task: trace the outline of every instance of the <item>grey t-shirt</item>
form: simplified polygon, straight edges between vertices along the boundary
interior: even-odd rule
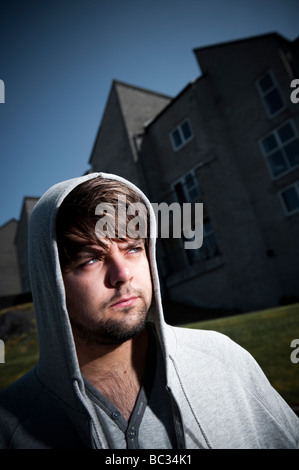
[[[99,420],[104,436],[106,446],[111,449],[166,449],[177,448],[177,444],[170,398],[166,388],[166,384],[164,360],[160,346],[155,334],[150,326],[148,327],[149,339],[149,344],[144,381],[140,390],[133,412],[128,422],[114,405],[89,382],[84,378],[87,394],[92,402]]]

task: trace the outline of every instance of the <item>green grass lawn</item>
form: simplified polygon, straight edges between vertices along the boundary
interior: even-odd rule
[[[5,342],[5,363],[0,363],[0,390],[5,388],[23,375],[35,365],[38,359],[38,346],[37,333],[36,328],[27,334],[23,334],[12,337]],[[19,310],[23,311],[24,315],[31,313],[33,311],[33,307],[32,303],[27,303],[12,308],[15,310]],[[0,311],[0,315],[6,313],[11,309],[7,308]]]
[[[22,376],[27,372],[37,363],[38,357],[38,343],[36,334],[31,334],[29,335],[23,335],[20,337],[12,338],[5,343],[5,363],[0,363],[0,391]]]
[[[290,346],[292,340],[299,337],[299,304],[294,304],[268,310],[222,318],[214,320],[183,325],[185,327],[214,330],[225,334],[249,351],[257,361],[273,386],[284,398],[289,403],[293,405],[299,406],[299,363],[295,364],[291,362],[290,355],[293,350]]]
[[[227,335],[250,352],[261,366],[271,383],[289,404],[299,406],[299,364],[292,364],[290,357],[292,350],[290,344],[293,339],[299,338],[299,304],[296,304],[253,313],[237,315],[214,320],[182,325],[185,327],[206,329],[218,331]],[[5,363],[0,365],[0,390],[4,388],[28,371],[38,361],[38,344],[35,330],[29,334],[11,338],[5,342]],[[26,314],[26,308],[23,313]]]

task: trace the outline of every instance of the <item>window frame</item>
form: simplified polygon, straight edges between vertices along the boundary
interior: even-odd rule
[[[295,188],[296,191],[299,199],[299,181],[297,181],[293,183],[284,188],[278,192],[278,195],[283,208],[284,214],[287,216],[291,216],[297,213],[299,213],[299,203],[297,208],[291,211],[288,210],[284,199],[283,197],[283,193],[292,188]]]
[[[187,264],[190,266],[200,263],[202,263],[215,258],[221,254],[219,248],[215,233],[210,217],[205,217],[203,221],[203,243],[201,247],[195,250],[188,250],[188,253],[185,252],[187,260]],[[207,229],[207,225],[210,225],[209,229]],[[204,246],[205,242],[207,244]]]
[[[266,72],[256,80],[255,84],[264,107],[268,117],[270,118],[274,118],[275,117],[279,114],[286,108],[286,104],[283,96],[274,73],[272,70],[269,70]],[[275,89],[276,89],[279,94],[280,97],[282,102],[282,106],[279,110],[274,113],[271,113],[269,107],[265,98],[267,95]],[[261,90],[260,81],[268,75],[270,75],[271,79],[273,83],[273,87],[266,91]]]
[[[180,202],[178,194],[176,190],[176,186],[180,183],[181,184],[184,195],[185,203],[190,203],[201,200],[202,196],[202,191],[195,173],[194,169],[191,170],[185,173],[171,184],[171,189],[175,195],[177,202],[181,203]],[[186,183],[186,179],[188,175],[192,175],[193,180],[197,183],[193,186],[192,186],[191,190],[197,189],[198,193],[197,197],[193,198],[190,198],[190,193],[188,190]]]
[[[295,124],[293,120],[289,119],[273,129],[267,134],[259,140],[259,146],[262,154],[264,158],[272,180],[276,180],[299,168],[299,163],[293,166],[291,166],[287,157],[285,154],[284,147],[285,147],[292,142],[297,140],[299,143],[299,134]],[[274,175],[271,165],[270,160],[271,155],[272,155],[279,150],[282,153],[284,162],[286,163],[287,169],[278,175]],[[282,142],[278,132],[289,123],[293,131],[293,137],[289,139],[285,142]],[[263,143],[266,139],[274,135],[276,141],[280,145],[273,150],[269,152],[265,151]]]
[[[187,118],[182,121],[174,128],[169,132],[169,134],[173,150],[176,151],[180,150],[183,147],[194,138],[194,133],[189,119]],[[185,138],[184,133],[182,129],[183,125],[185,124],[188,123],[189,128],[190,132],[190,136],[187,138]],[[177,131],[181,140],[181,143],[177,145],[173,135]]]

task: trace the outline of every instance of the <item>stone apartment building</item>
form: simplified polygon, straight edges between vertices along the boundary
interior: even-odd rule
[[[19,274],[17,256],[14,241],[18,227],[18,221],[15,219],[11,219],[0,227],[0,296],[11,296],[21,292],[21,284]]]
[[[249,311],[278,305],[299,299],[299,106],[290,101],[290,82],[299,76],[299,39],[291,42],[275,33],[193,50],[202,73],[199,78],[188,85],[174,98],[117,81],[113,81],[103,117],[90,159],[91,171],[102,171],[120,174],[140,186],[153,202],[204,202],[203,246],[197,250],[184,250],[183,239],[162,239],[158,242],[160,275],[165,295],[171,300],[205,307]]]

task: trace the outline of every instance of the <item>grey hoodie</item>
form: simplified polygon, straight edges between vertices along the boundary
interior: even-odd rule
[[[151,213],[151,234],[149,252],[156,308],[154,322],[164,357],[168,391],[172,400],[173,420],[180,446],[190,449],[215,448],[297,448],[299,440],[299,419],[269,383],[265,376],[250,354],[225,336],[215,332],[171,327],[164,322],[155,254],[155,218],[149,201],[142,195],[144,201]],[[72,332],[66,307],[64,286],[59,261],[55,230],[57,211],[67,194],[80,183],[100,175],[126,183],[140,193],[138,188],[121,178],[114,175],[98,173],[88,175],[57,184],[48,190],[36,205],[31,217],[29,239],[29,251],[31,284],[38,329],[40,353],[37,365],[22,378],[0,393],[0,448],[30,448],[34,449],[59,448],[71,449],[80,448],[105,448],[102,429],[87,394],[78,363]]]

